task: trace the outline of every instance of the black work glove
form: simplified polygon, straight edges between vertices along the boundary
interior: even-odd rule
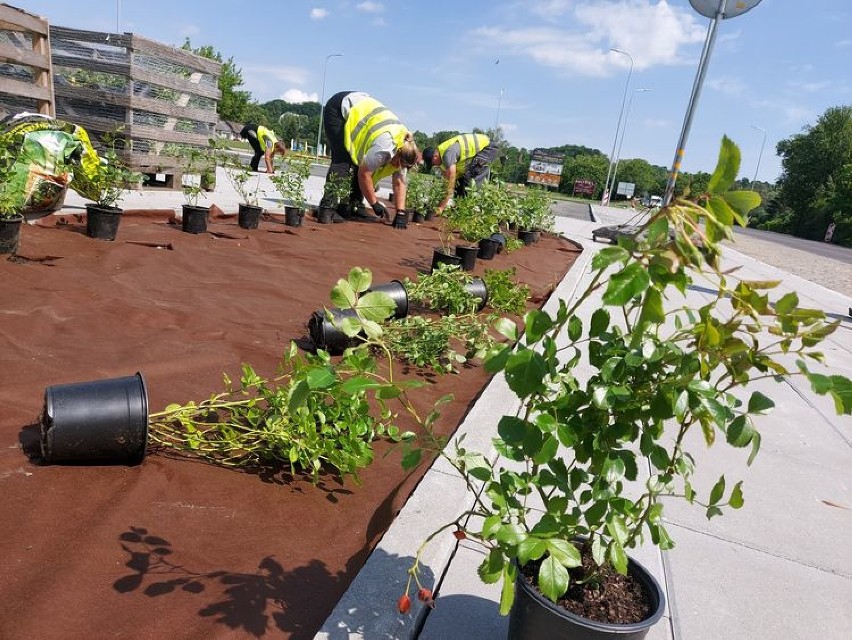
[[[392,224],[393,228],[398,229],[407,229],[407,218],[408,220],[407,211],[401,210],[396,213]]]
[[[388,213],[386,207],[382,203],[377,200],[376,202],[371,205],[374,212],[377,216],[383,219],[388,218]]]

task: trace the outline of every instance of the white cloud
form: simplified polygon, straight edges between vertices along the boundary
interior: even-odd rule
[[[360,11],[370,13],[380,13],[384,11],[384,5],[379,3],[373,2],[368,0],[360,3],[355,7]]]
[[[299,89],[293,88],[289,89],[279,96],[281,99],[291,103],[316,102],[320,101],[316,93],[307,93]]]
[[[721,76],[719,77],[712,78],[705,83],[710,88],[722,93],[730,95],[743,95],[747,87],[745,83],[739,78],[728,76]]]
[[[190,38],[201,33],[200,27],[196,25],[186,25],[180,29],[180,36],[183,38]]]
[[[704,41],[705,32],[691,12],[683,8],[673,8],[664,0],[655,4],[649,0],[624,0],[579,4],[550,0],[537,6],[537,13],[547,9],[552,12],[571,10],[574,15],[561,21],[575,26],[571,29],[553,27],[523,28],[483,27],[473,30],[474,41],[499,43],[501,52],[528,57],[545,66],[562,69],[572,74],[588,76],[606,76],[614,70],[627,68],[630,63],[626,56],[608,51],[612,47],[627,51],[633,57],[635,70],[641,70],[656,66],[688,63],[681,51],[684,46]]]
[[[534,3],[530,10],[535,14],[549,20],[556,20],[569,11],[574,3],[573,0],[543,0]],[[525,8],[530,7],[526,3]]]
[[[281,95],[282,86],[304,86],[313,75],[304,68],[296,67],[249,64],[242,66],[242,71],[245,90],[250,91],[255,99],[262,102],[277,98]]]
[[[313,20],[321,20],[327,17],[329,14],[328,10],[321,8],[313,8],[310,12],[310,18]]]
[[[663,119],[647,118],[642,121],[643,127],[648,128],[657,128],[661,129],[666,128],[670,128],[671,126],[670,121]]]
[[[835,43],[835,46],[839,48],[852,46],[852,39],[845,39],[839,41]]]

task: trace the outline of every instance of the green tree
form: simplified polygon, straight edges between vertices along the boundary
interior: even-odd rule
[[[222,119],[238,122],[246,122],[251,120],[249,106],[251,99],[251,92],[238,90],[243,83],[242,72],[236,66],[232,57],[224,61],[222,54],[209,45],[195,48],[191,44],[190,39],[187,37],[181,48],[202,57],[222,63],[222,69],[218,81],[218,85],[221,95],[217,108],[217,112]]]
[[[780,141],[777,146],[777,152],[782,158],[782,175],[779,181],[780,193],[779,198],[781,207],[792,211],[791,230],[797,236],[821,240],[830,221],[836,222],[835,241],[846,244],[852,243],[852,230],[847,228],[852,200],[852,106],[831,107],[819,117],[816,124],[805,128],[804,132]]]
[[[627,182],[635,184],[634,195],[638,196],[646,193],[651,194],[656,194],[655,189],[661,180],[665,182],[665,170],[660,167],[653,166],[645,160],[640,158],[621,160],[618,165],[617,178],[617,182]]]
[[[590,155],[583,154],[572,157],[567,157],[564,163],[559,191],[572,195],[574,182],[578,180],[592,180],[596,185],[594,197],[599,199],[602,195],[609,165],[609,161],[605,155],[597,153]]]

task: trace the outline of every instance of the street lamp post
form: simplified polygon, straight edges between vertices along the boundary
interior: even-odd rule
[[[500,109],[504,92],[508,93],[506,89],[501,89],[498,100],[497,111],[495,121],[495,137],[497,137],[499,125],[499,121]]]
[[[767,130],[761,127],[754,125],[749,125],[755,129],[763,132],[763,137],[753,178],[751,188],[754,189],[754,184],[756,181],[765,144],[767,136]]]
[[[736,17],[754,8],[762,0],[740,0],[730,3],[734,6],[728,10],[728,0],[689,0],[692,7],[700,14],[711,19],[698,67],[677,147],[668,179],[665,193],[662,202],[662,206],[668,205],[672,199],[677,178],[680,170],[686,144],[691,127],[695,108],[699,98],[710,57],[715,41],[718,22],[723,19]]]
[[[605,181],[601,204],[602,205],[608,204],[610,195],[607,190],[613,166],[613,159],[616,153],[616,147],[618,142],[620,128],[621,130],[622,117],[624,113],[626,100],[634,63],[632,56],[627,52],[611,47],[610,51],[626,55],[630,61],[630,67],[626,82],[620,111],[608,168],[607,176]]]
[[[641,88],[636,90],[631,95],[626,108],[622,130],[617,152],[615,158],[615,163],[612,174],[611,184],[607,186],[607,190],[611,197],[617,184],[617,172],[620,159],[621,151],[625,135],[630,112],[633,100],[636,94],[639,93],[651,91],[649,88]]]
[[[325,59],[322,84],[320,104],[320,115],[316,148],[316,157],[318,161],[319,156],[320,142],[323,124],[324,95],[326,78],[327,67],[329,59],[335,57],[342,57],[343,54],[337,53],[327,55]]]

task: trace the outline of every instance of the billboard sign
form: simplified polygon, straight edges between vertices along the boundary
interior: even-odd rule
[[[529,183],[558,187],[561,179],[562,170],[564,159],[564,154],[549,151],[541,149],[536,149],[532,151],[530,164],[527,181]]]
[[[583,195],[592,196],[595,191],[596,184],[594,181],[586,180],[575,180],[573,190],[573,195]]]
[[[631,198],[633,196],[635,189],[635,184],[633,183],[619,182],[617,187],[616,194],[623,195],[627,198]]]

